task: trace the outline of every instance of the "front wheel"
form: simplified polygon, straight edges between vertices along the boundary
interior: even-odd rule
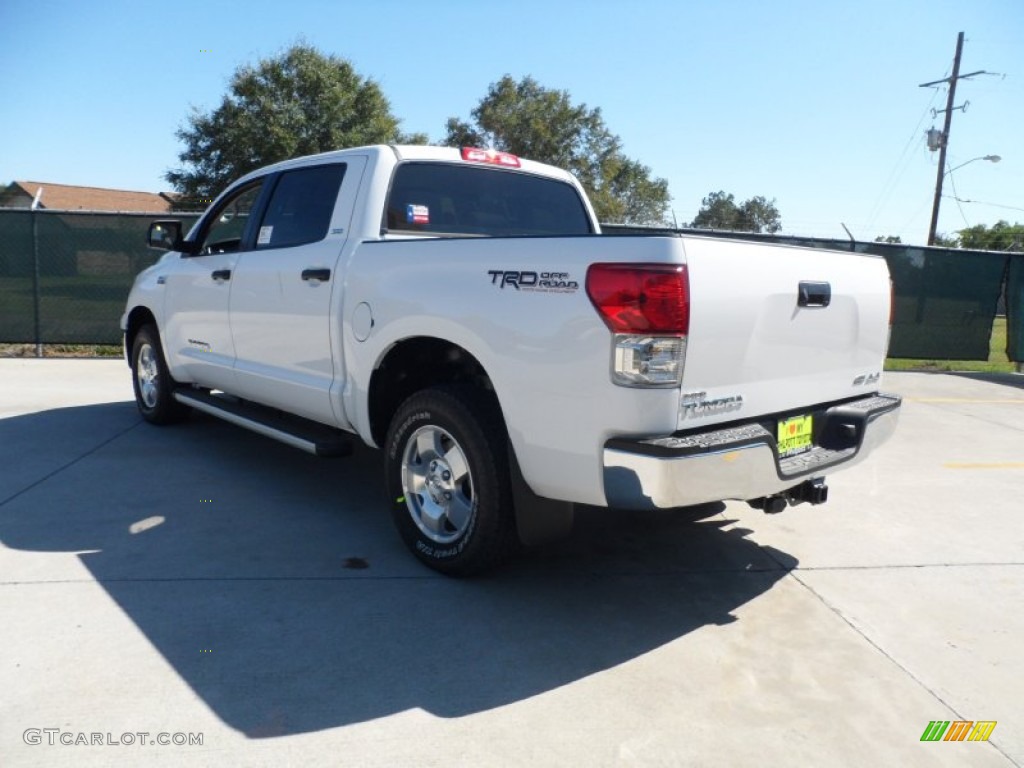
[[[145,420],[155,424],[167,424],[181,421],[188,416],[189,408],[173,398],[174,382],[169,373],[162,352],[157,330],[152,324],[142,326],[134,338],[131,358],[135,399],[140,413]]]
[[[505,432],[497,406],[471,388],[438,388],[421,391],[407,399],[393,417],[385,443],[386,481],[396,527],[405,542],[418,559],[437,571],[451,575],[472,575],[494,567],[505,559],[514,545],[515,527],[509,470],[505,457]]]

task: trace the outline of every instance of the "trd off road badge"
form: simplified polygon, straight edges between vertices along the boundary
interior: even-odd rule
[[[570,274],[566,272],[546,272],[507,270],[488,270],[492,285],[496,285],[503,290],[508,286],[517,290],[539,292],[572,293],[578,290],[579,286],[577,281],[570,279]]]

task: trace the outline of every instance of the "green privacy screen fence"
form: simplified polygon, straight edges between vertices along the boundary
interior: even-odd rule
[[[196,215],[116,214],[0,209],[0,343],[120,344],[119,319],[134,276],[161,255],[145,247],[147,224],[156,218],[180,217],[188,228]],[[894,282],[896,307],[890,354],[894,357],[987,361],[994,314],[1003,304],[1008,318],[1008,357],[1014,361],[1024,361],[1024,255],[805,238],[728,233],[729,236],[872,254],[886,258]],[[605,226],[606,233],[651,232],[656,230]],[[685,230],[693,234],[726,234]]]
[[[1017,254],[1012,257],[1008,269],[1006,296],[1006,307],[1008,315],[1008,329],[1007,352],[1009,359],[1017,362],[1024,361],[1024,254]],[[1010,322],[1009,317],[1015,318]]]
[[[198,217],[185,215],[120,214],[38,211],[9,209],[0,211],[0,343],[119,344],[121,335],[118,325],[131,284],[136,274],[156,261],[161,254],[146,247],[145,237],[149,222],[157,218],[181,218],[188,226]]]

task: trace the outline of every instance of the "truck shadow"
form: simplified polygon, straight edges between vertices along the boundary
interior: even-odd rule
[[[734,610],[770,589],[796,564],[790,556],[755,544],[721,514],[725,505],[644,514],[583,507],[571,540],[527,553],[491,577],[460,581],[441,577],[419,565],[403,548],[384,510],[379,454],[363,449],[347,460],[316,459],[218,421],[198,416],[185,425],[160,430],[140,422],[131,402],[57,410],[0,420],[0,539],[7,547],[40,552],[75,552],[95,578],[205,704],[227,724],[253,738],[303,733],[361,722],[417,708],[442,718],[461,717],[537,696],[637,658],[704,626],[732,623]]]

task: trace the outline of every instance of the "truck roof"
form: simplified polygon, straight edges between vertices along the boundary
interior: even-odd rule
[[[463,151],[459,148],[428,145],[369,145],[353,148],[349,148],[294,158],[260,168],[242,177],[236,181],[243,181],[255,176],[287,169],[337,161],[343,161],[346,157],[355,155],[368,156],[391,154],[400,162],[415,161],[449,162],[456,164],[476,164],[485,165],[491,168],[500,168],[495,164],[463,159]],[[501,168],[501,170],[520,171],[570,182],[575,182],[574,177],[568,172],[555,166],[517,157],[518,168]],[[493,154],[508,154],[484,150]]]

